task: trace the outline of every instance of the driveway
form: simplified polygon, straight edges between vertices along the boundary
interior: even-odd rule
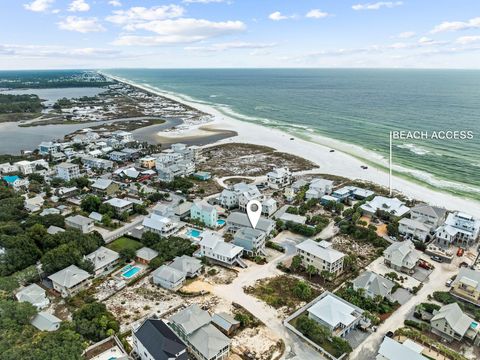
[[[385,334],[389,331],[393,331],[403,326],[404,321],[414,309],[417,304],[428,301],[427,297],[435,291],[449,291],[445,284],[447,280],[458,272],[458,265],[464,258],[455,258],[451,264],[438,264],[417,294],[411,298],[379,326],[376,332],[370,335],[361,345],[354,349],[350,357],[352,359],[367,360],[374,359]]]
[[[397,301],[400,305],[404,305],[406,303],[412,298],[413,294],[411,293],[407,290],[403,288],[399,288],[391,295],[392,300]]]

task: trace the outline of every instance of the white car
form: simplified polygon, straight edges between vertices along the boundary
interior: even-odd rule
[[[449,279],[449,281],[448,279],[445,285],[448,287],[452,287],[451,286],[453,282],[453,279]]]

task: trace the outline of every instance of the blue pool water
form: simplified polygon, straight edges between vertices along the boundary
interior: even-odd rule
[[[218,226],[222,226],[225,225],[226,221],[222,219],[218,219],[220,220],[217,220],[217,224]]]
[[[137,274],[140,270],[140,268],[136,266],[134,266],[128,265],[128,266],[124,268],[124,272],[122,274],[123,277],[128,279],[132,277]]]
[[[200,237],[201,233],[201,231],[194,229],[190,229],[187,231],[187,235],[197,238]]]

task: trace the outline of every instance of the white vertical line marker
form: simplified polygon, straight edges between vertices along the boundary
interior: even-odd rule
[[[390,131],[389,136],[389,188],[390,196],[392,196],[392,156],[392,131]]]

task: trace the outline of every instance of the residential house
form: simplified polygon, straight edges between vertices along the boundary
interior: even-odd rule
[[[94,229],[94,221],[91,219],[87,217],[80,215],[76,215],[74,216],[70,216],[65,219],[65,223],[66,227],[74,228],[80,230],[84,234],[92,232]]]
[[[131,360],[118,337],[114,335],[106,338],[90,346],[84,351],[82,355],[82,359],[89,360]],[[146,358],[141,360],[147,360]]]
[[[362,205],[360,207],[363,213],[369,216],[376,215],[377,211],[381,211],[389,213],[398,217],[402,217],[407,214],[411,210],[402,201],[396,198],[389,198],[381,196],[376,196],[376,197]]]
[[[186,277],[191,278],[195,277],[200,275],[202,270],[203,266],[200,260],[186,255],[182,255],[181,257],[175,257],[173,261],[169,265],[170,267],[178,270],[186,274]]]
[[[52,281],[53,289],[60,293],[61,297],[67,297],[72,296],[76,294],[80,291],[86,288],[90,285],[90,280],[92,276],[87,272],[81,269],[74,265],[68,267],[53,274],[47,277]]]
[[[245,227],[252,228],[251,224],[248,218],[247,214],[238,212],[232,212],[226,219],[227,226],[227,230],[232,233],[234,233],[240,229]],[[275,229],[275,221],[261,217],[260,218],[255,229],[260,230],[264,232],[268,235]]]
[[[218,215],[216,208],[205,201],[201,200],[195,200],[190,210],[190,215],[191,219],[200,221],[209,227],[213,228],[217,227]]]
[[[325,291],[312,306],[307,309],[308,317],[330,330],[333,336],[341,337],[345,337],[351,330],[355,329],[362,319],[364,311],[360,308],[352,304],[328,291]]]
[[[241,259],[243,252],[243,248],[230,243],[226,243],[220,236],[212,232],[206,231],[202,233],[202,239],[199,244],[200,248],[199,254],[209,259],[223,264],[230,267],[236,265],[244,268],[248,266]]]
[[[89,156],[82,156],[81,160],[85,167],[87,167],[95,169],[105,169],[103,170],[111,169],[115,166],[114,165],[113,161],[108,160]]]
[[[395,283],[392,281],[382,276],[370,271],[366,271],[361,274],[352,282],[354,291],[358,291],[359,289],[363,289],[366,297],[373,298],[378,297],[390,299]]]
[[[272,198],[268,198],[262,202],[262,215],[269,217],[273,215],[277,210],[277,202],[276,200]]]
[[[421,354],[424,348],[420,345],[416,343],[409,339],[407,339],[402,343],[399,342],[389,337],[385,336],[381,344],[376,357],[375,360],[402,360],[406,359],[411,360],[426,360],[429,359]]]
[[[101,196],[111,196],[115,194],[119,191],[120,188],[118,183],[114,182],[113,180],[107,179],[99,178],[90,186],[93,192]]]
[[[97,277],[101,275],[105,274],[114,269],[118,263],[120,258],[119,253],[102,246],[93,252],[85,256],[85,259],[91,261],[94,267],[94,276]]]
[[[345,186],[332,192],[331,196],[335,198],[340,202],[344,202],[350,199],[362,200],[374,195],[373,191],[353,186]]]
[[[10,164],[11,163],[2,163],[4,164],[0,164],[0,173],[3,174],[13,173],[19,171],[19,170],[18,166]]]
[[[32,213],[35,212],[40,211],[45,201],[42,195],[39,194],[31,198],[26,198],[24,202],[24,208],[30,212]]]
[[[447,213],[446,209],[441,207],[431,206],[427,204],[420,204],[411,208],[410,213],[411,219],[421,222],[428,226],[430,230],[435,230],[444,223]]]
[[[322,196],[331,194],[333,189],[333,181],[328,180],[324,179],[323,179],[318,178],[314,179],[310,182],[309,187],[305,195],[306,200],[315,199],[320,199]]]
[[[31,324],[39,330],[42,331],[49,331],[49,332],[58,330],[60,327],[62,320],[51,314],[46,312],[40,312],[32,319]]]
[[[224,312],[219,312],[221,313],[214,313],[212,317],[212,322],[218,329],[224,333],[224,334],[229,335],[233,334],[236,330],[240,328],[240,322],[236,320],[229,314]]]
[[[139,163],[140,167],[148,169],[152,169],[155,168],[155,158],[151,156],[147,156],[139,159]]]
[[[478,239],[480,232],[480,220],[468,214],[459,212],[449,214],[444,224],[437,229],[435,235],[437,243],[441,246],[447,247],[454,244],[463,248],[467,248],[473,245]]]
[[[307,219],[305,216],[293,214],[286,212],[285,212],[280,216],[279,215],[278,219],[286,223],[289,222],[297,224],[305,225]]]
[[[22,174],[23,175],[28,175],[34,172],[34,167],[32,162],[26,160],[22,160],[13,164]]]
[[[136,261],[143,264],[148,265],[152,260],[158,256],[158,252],[150,248],[146,247],[143,247],[136,251]]]
[[[480,307],[480,271],[475,270],[468,268],[460,268],[457,276],[453,282],[451,288],[451,294],[457,297],[474,304]]]
[[[39,154],[43,156],[49,155],[57,152],[59,147],[59,145],[50,141],[51,142],[41,142],[39,146],[38,145]]]
[[[133,134],[130,132],[119,130],[118,131],[114,131],[112,134],[113,138],[114,138],[123,143],[129,143],[134,141]]]
[[[386,249],[384,251],[384,260],[385,264],[395,270],[410,274],[413,274],[419,259],[419,254],[414,245],[412,241],[406,240],[402,242],[396,242],[392,244]]]
[[[60,197],[58,198],[66,198],[74,196],[78,194],[79,193],[79,189],[77,187],[73,186],[71,187],[61,187],[56,190],[56,194]]]
[[[270,172],[267,173],[267,182],[269,187],[275,189],[279,189],[291,184],[292,180],[292,174],[288,168],[287,167],[283,167],[281,168],[275,168]]]
[[[38,309],[44,308],[48,306],[50,302],[46,295],[46,291],[42,288],[36,284],[32,284],[23,288],[15,294],[16,299],[20,302],[29,302]]]
[[[152,214],[148,217],[144,218],[142,225],[143,225],[146,231],[150,231],[158,234],[161,236],[166,237],[172,235],[177,229],[178,224],[174,222],[170,219],[166,217],[156,214]]]
[[[430,231],[430,227],[424,223],[419,221],[408,218],[402,218],[398,223],[398,229],[399,233],[405,236],[424,242],[429,239]]]
[[[151,318],[144,321],[137,329],[132,332],[133,350],[136,356],[135,358],[142,360],[188,360],[187,346],[183,342],[162,319],[155,319]]]
[[[8,186],[10,186],[16,191],[20,190],[22,188],[28,188],[28,187],[30,183],[28,179],[26,178],[23,179],[18,176],[14,175],[15,176],[3,176],[2,179],[6,182]]]
[[[128,160],[130,156],[130,155],[124,152],[120,151],[113,151],[108,154],[109,159],[112,161],[120,162],[124,162]]]
[[[57,215],[61,214],[61,211],[59,209],[55,208],[49,208],[42,210],[42,211],[39,215],[43,217],[45,216],[52,215]]]
[[[94,222],[99,224],[102,223],[103,219],[103,215],[97,212],[91,212],[88,217],[89,218],[93,220]]]
[[[152,277],[155,284],[159,285],[164,288],[175,291],[181,288],[185,282],[186,278],[186,273],[183,272],[167,265],[162,265],[153,272]]]
[[[47,233],[51,235],[54,235],[63,232],[65,232],[65,229],[52,225],[47,229]]]
[[[229,209],[239,207],[241,211],[246,211],[246,207],[247,203],[251,200],[258,200],[261,202],[264,200],[262,195],[256,186],[251,184],[248,185],[244,183],[240,183],[233,185],[232,189],[227,189],[223,190],[218,199],[219,204],[223,207]]]
[[[170,326],[175,333],[180,337],[197,360],[225,360],[229,357],[231,340],[211,324],[211,317],[208,312],[201,309],[196,303],[177,313],[170,318]]]
[[[68,182],[69,181],[73,179],[77,178],[81,176],[79,166],[76,164],[64,162],[59,164],[56,167],[56,177],[60,178]]]
[[[345,254],[332,248],[332,244],[324,240],[317,242],[311,239],[308,239],[296,246],[297,255],[301,257],[302,261],[302,265],[306,268],[310,265],[314,266],[320,274],[323,271],[327,271],[337,277],[343,270],[343,266]]]
[[[108,200],[104,202],[104,203],[109,205],[113,207],[117,213],[121,214],[122,213],[128,213],[132,211],[133,209],[133,203],[130,201],[124,199],[116,198],[112,198]]]
[[[456,340],[461,342],[464,338],[474,342],[477,336],[480,326],[474,319],[464,313],[458,304],[456,302],[442,306],[438,311],[434,311],[434,316],[430,321],[432,332],[443,337],[449,341]]]
[[[184,202],[179,204],[174,210],[174,215],[179,217],[180,219],[181,220],[185,220],[189,215],[190,217],[191,208],[193,205],[193,203],[188,201],[184,201]]]
[[[266,237],[266,233],[262,231],[251,228],[243,227],[237,231],[234,235],[232,243],[243,248],[245,253],[252,256],[261,255],[266,255],[265,249]]]

